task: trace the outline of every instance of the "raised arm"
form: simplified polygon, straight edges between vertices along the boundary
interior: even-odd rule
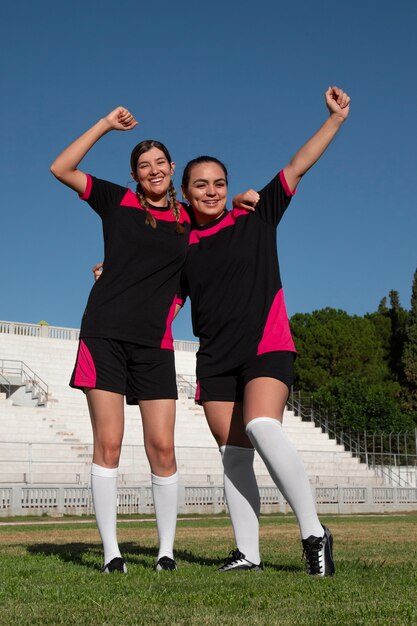
[[[304,174],[315,164],[325,151],[332,141],[349,114],[350,97],[340,88],[335,86],[329,87],[325,94],[326,105],[329,111],[329,117],[322,126],[293,157],[284,169],[285,178],[291,190],[294,191]]]
[[[99,139],[112,130],[120,130],[124,131],[133,129],[138,123],[130,112],[126,109],[122,107],[118,107],[101,119],[63,151],[55,160],[52,164],[50,168],[53,175],[64,184],[68,186],[80,194],[84,193],[87,182],[87,177],[83,172],[77,169],[78,165],[92,147]]]

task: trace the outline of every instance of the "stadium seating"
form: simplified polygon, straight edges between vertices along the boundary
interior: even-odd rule
[[[43,337],[28,333],[8,332],[9,327],[0,323],[0,361],[10,359],[21,361],[47,383],[49,395],[47,404],[43,406],[15,406],[4,389],[0,389],[0,484],[14,483],[84,485],[88,484],[92,449],[92,434],[86,403],[82,392],[69,388],[68,383],[77,350],[76,332],[72,333],[73,339],[60,338],[67,335],[57,329],[53,337]],[[194,377],[195,347],[191,342],[176,342],[176,363],[180,386],[179,399],[177,403],[176,444],[178,466],[182,484],[198,486],[221,486],[222,472],[219,453],[207,425],[201,408],[197,406],[187,392],[187,383]],[[284,418],[284,429],[302,455],[312,485],[377,485],[381,482],[372,471],[324,434],[310,422],[304,422],[288,410]],[[120,486],[144,486],[150,484],[150,473],[144,450],[140,415],[137,407],[126,407],[126,419],[124,443],[119,473]],[[260,485],[271,486],[272,482],[260,458],[255,456],[255,469]]]

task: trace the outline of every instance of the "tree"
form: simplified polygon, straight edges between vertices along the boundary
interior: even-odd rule
[[[417,270],[415,270],[412,288],[411,305],[407,327],[402,359],[402,363],[405,380],[405,391],[407,407],[417,415]]]
[[[352,377],[348,379],[337,379],[331,380],[315,394],[315,400],[324,411],[328,415],[336,422],[337,426],[355,431],[386,432],[398,432],[413,431],[415,426],[409,414],[403,412],[395,396],[399,388],[398,383],[392,382],[387,387],[387,383],[370,384],[362,378]],[[387,388],[391,385],[391,389]]]
[[[396,378],[400,383],[404,383],[403,354],[406,338],[406,332],[408,320],[408,312],[400,306],[398,291],[392,290],[389,294],[391,307],[389,313],[391,324],[390,368]]]
[[[326,308],[309,314],[296,314],[291,319],[291,326],[298,353],[295,366],[296,374],[296,387],[305,392],[315,392],[326,384],[330,379],[356,376],[374,383],[382,381],[390,377],[387,366],[384,362],[384,353],[373,323],[369,320],[358,316],[349,316],[345,311]]]

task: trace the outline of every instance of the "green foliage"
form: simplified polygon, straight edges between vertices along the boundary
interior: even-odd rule
[[[402,363],[404,370],[406,385],[406,398],[409,408],[417,413],[417,270],[415,271],[413,282],[411,302],[411,306],[406,333],[406,340],[402,357]]]
[[[399,386],[395,382],[370,384],[364,378],[351,378],[347,379],[337,378],[330,381],[317,392],[314,397],[322,409],[337,422],[338,426],[355,431],[388,432],[398,432],[413,431],[415,425],[410,416],[402,411],[396,396],[398,396]]]
[[[291,319],[291,327],[298,352],[298,357],[296,361],[296,382],[295,386],[305,392],[316,392],[325,385],[331,379],[354,375],[363,379],[381,382],[388,377],[389,373],[384,358],[384,350],[375,329],[375,325],[368,319],[357,316],[349,316],[345,311],[326,308],[309,314],[296,314]]]
[[[417,270],[413,284],[413,292],[410,313],[400,306],[398,292],[392,290],[389,294],[389,308],[386,296],[380,302],[377,311],[363,316],[351,316],[341,310],[327,308],[308,314],[295,314],[291,320],[291,326],[298,352],[295,368],[295,387],[303,396],[310,395],[319,402],[323,411],[336,420],[339,426],[353,430],[393,432],[413,430],[417,422]]]
[[[402,361],[402,357],[406,340],[406,332],[408,321],[408,312],[402,308],[399,302],[398,292],[392,290],[389,295],[391,307],[389,313],[391,324],[390,361],[390,367],[393,374],[400,382],[404,382],[404,373]]]

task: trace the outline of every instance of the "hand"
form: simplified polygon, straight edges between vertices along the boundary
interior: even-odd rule
[[[346,92],[336,86],[328,88],[325,94],[326,105],[329,111],[330,115],[334,114],[340,116],[343,120],[348,117],[349,113],[350,98]]]
[[[124,131],[128,130],[132,130],[138,123],[130,112],[125,108],[121,107],[117,107],[104,118],[108,123],[112,130],[120,130]]]
[[[258,192],[252,189],[247,190],[247,191],[237,195],[233,199],[233,206],[237,206],[246,210],[254,212],[256,206],[259,201],[260,197]]]
[[[103,271],[103,262],[96,264],[92,269],[95,281],[97,281],[100,277]]]

